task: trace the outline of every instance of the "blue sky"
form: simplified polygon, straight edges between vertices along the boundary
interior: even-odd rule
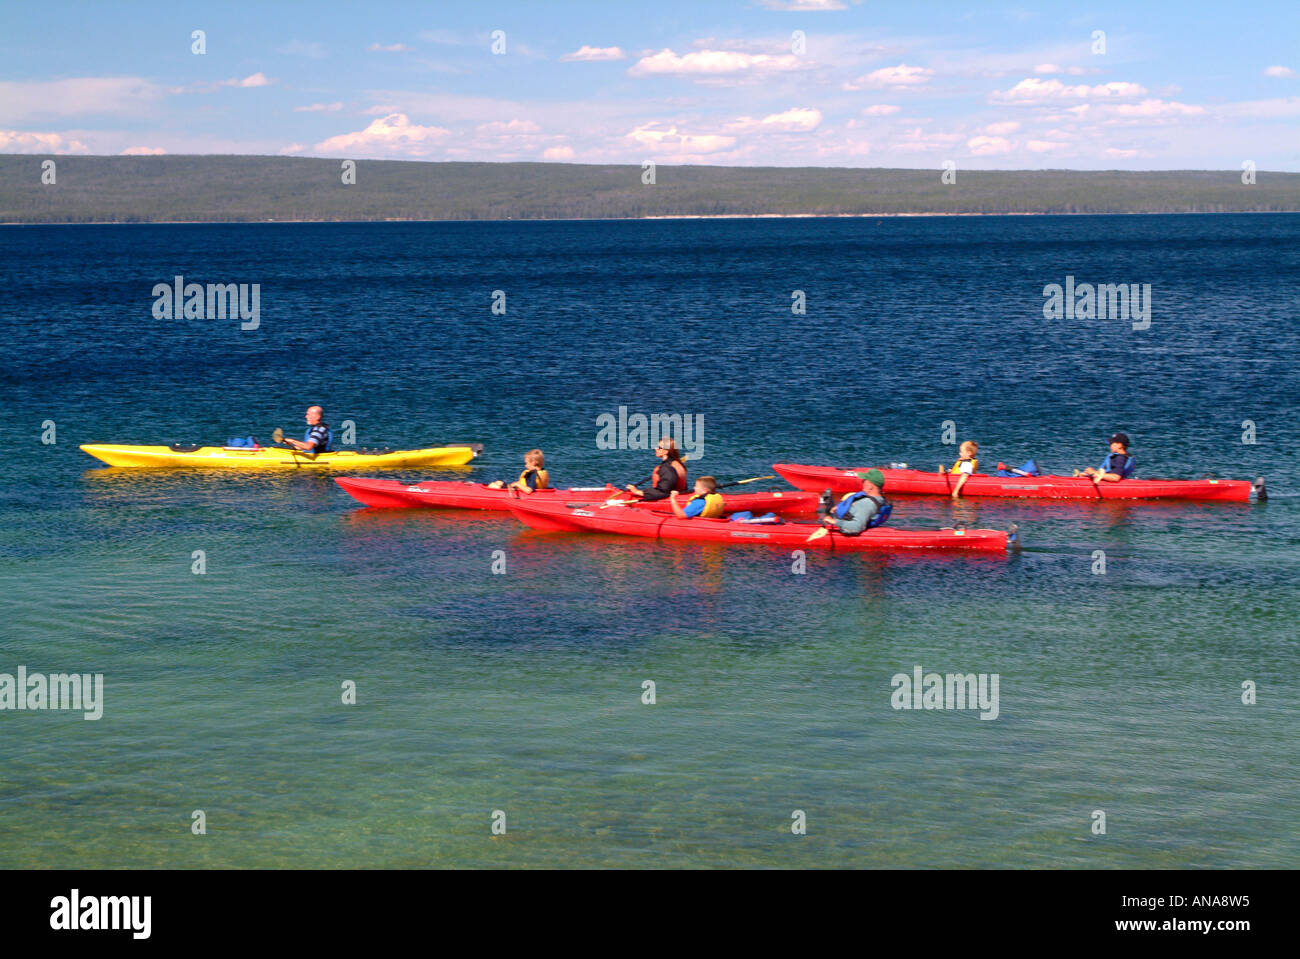
[[[962,168],[1237,169],[1249,159],[1261,170],[1300,170],[1300,2],[996,3],[989,4],[820,0],[738,0],[734,2],[298,3],[256,3],[8,3],[0,36],[0,153],[210,153],[411,159],[937,168],[950,159]],[[206,54],[191,53],[195,29],[205,31]],[[504,31],[505,54],[493,54],[493,31]],[[1104,52],[1094,52],[1096,30],[1104,32]]]

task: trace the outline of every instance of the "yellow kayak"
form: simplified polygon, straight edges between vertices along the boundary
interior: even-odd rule
[[[242,448],[180,445],[147,446],[92,444],[79,447],[85,452],[113,467],[233,469],[285,469],[308,468],[341,469],[404,468],[465,465],[482,451],[482,444],[468,444],[424,449],[375,452],[340,450],[316,455],[291,449],[278,447]]]

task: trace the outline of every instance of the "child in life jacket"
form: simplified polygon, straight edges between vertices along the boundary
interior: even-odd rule
[[[725,501],[723,496],[716,491],[717,487],[716,479],[711,476],[701,476],[695,480],[694,493],[684,506],[679,503],[679,494],[675,489],[670,494],[670,504],[677,518],[691,518],[695,517],[714,518],[723,516],[725,512]]]
[[[962,443],[959,448],[959,458],[947,472],[958,477],[951,494],[952,499],[958,499],[962,489],[971,475],[978,471],[978,444],[974,441],[969,440]]]
[[[499,480],[489,484],[489,488],[497,489],[504,488],[516,489],[524,493],[530,493],[538,489],[549,489],[548,473],[544,466],[544,453],[539,449],[533,449],[524,455],[525,467],[518,479],[506,486],[504,482]]]

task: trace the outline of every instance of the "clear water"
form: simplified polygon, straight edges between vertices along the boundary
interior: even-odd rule
[[[0,228],[0,435],[8,457],[0,491],[0,672],[103,672],[106,710],[97,723],[68,712],[0,712],[0,866],[819,866],[1295,867],[1300,861],[1297,719],[1300,505],[1294,467],[1300,407],[1300,215],[609,222],[61,227]],[[810,555],[804,576],[781,551],[534,534],[504,515],[362,510],[326,476],[104,470],[76,448],[79,442],[167,442],[297,430],[311,401],[356,424],[359,445],[407,447],[474,439],[487,447],[473,468],[396,477],[507,478],[536,444],[561,485],[643,480],[653,462],[648,452],[597,449],[596,417],[619,409],[704,416],[704,456],[691,468],[727,479],[769,474],[772,462],[952,461],[942,421],[981,441],[984,461],[1037,459],[1054,471],[1097,462],[1113,429],[1130,433],[1143,475],[1268,476],[1267,505],[898,501],[896,525],[1022,525],[1028,548],[1017,557]],[[233,320],[154,320],[151,288],[179,273],[194,281],[261,283],[261,329],[242,333]],[[1145,332],[1118,321],[1044,320],[1042,287],[1070,274],[1080,282],[1152,283],[1155,315]],[[1000,674],[1000,715],[891,709],[891,677],[919,664],[928,671]],[[794,289],[808,294],[807,316],[789,312]],[[507,291],[507,316],[489,312],[495,289]],[[794,809],[807,813],[808,835],[790,834]],[[208,835],[190,834],[195,809],[207,813]],[[340,703],[343,681],[357,683],[358,705]],[[491,835],[492,810],[506,812],[506,835]],[[1107,835],[1090,832],[1095,809],[1107,812]],[[1258,684],[1258,704],[1241,704],[1244,681]],[[191,573],[192,551],[206,552],[207,574]],[[43,421],[56,422],[57,444],[41,444]],[[642,705],[642,681],[656,682],[657,703]],[[1257,443],[1241,443],[1243,420],[1256,423]]]

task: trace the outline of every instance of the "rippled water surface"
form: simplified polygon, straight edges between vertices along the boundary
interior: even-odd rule
[[[104,716],[0,711],[0,866],[701,866],[1294,867],[1300,864],[1297,752],[1300,492],[1295,463],[1300,404],[1300,216],[1138,216],[707,221],[0,228],[0,434],[8,459],[0,490],[0,671],[104,673]],[[640,481],[653,465],[647,452],[597,449],[596,418],[619,409],[703,416],[703,451],[691,468],[727,479],[769,474],[772,462],[952,461],[942,422],[981,440],[985,461],[1036,459],[1057,472],[1097,462],[1113,429],[1130,433],[1143,475],[1267,476],[1273,497],[1264,505],[897,500],[895,525],[1022,526],[1027,548],[1017,556],[809,555],[802,576],[784,551],[532,533],[499,514],[363,510],[327,477],[101,469],[78,443],[194,441],[298,429],[307,401],[356,424],[359,445],[407,447],[473,439],[487,448],[472,468],[397,477],[507,478],[536,444],[561,485]],[[151,288],[179,273],[194,281],[261,283],[261,328],[247,333],[230,320],[154,320]],[[999,714],[891,709],[891,676],[917,667],[1000,675]],[[1042,287],[1065,279],[1152,284],[1153,324],[1044,319]],[[807,813],[808,835],[791,835],[792,811]],[[790,314],[792,290],[806,292],[807,315]],[[506,291],[507,315],[491,314],[492,290]],[[507,834],[491,835],[492,811],[505,811]],[[346,680],[357,683],[357,706],[340,703]],[[207,836],[189,830],[196,809],[207,814]],[[1106,811],[1107,834],[1092,834],[1093,810]],[[643,681],[655,682],[656,704],[641,703]]]

